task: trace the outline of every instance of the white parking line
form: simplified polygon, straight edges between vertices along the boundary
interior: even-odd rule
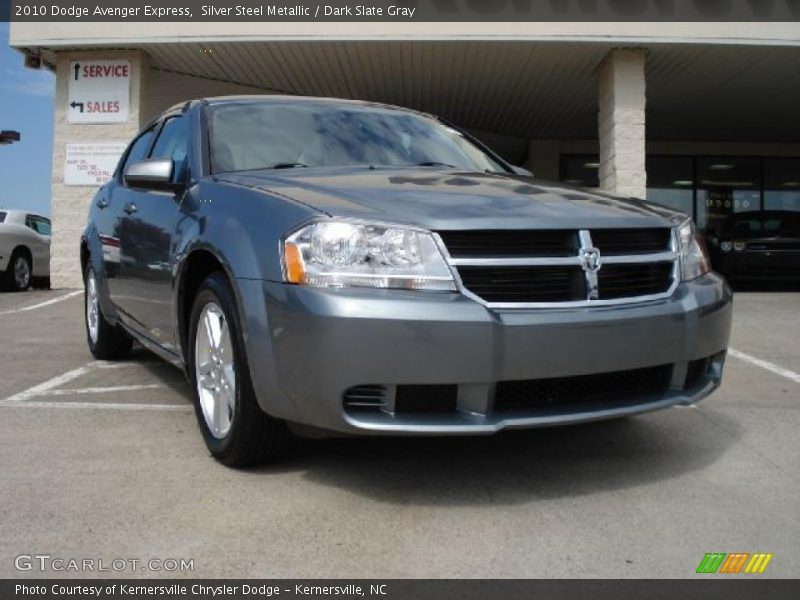
[[[11,396],[5,398],[1,401],[3,404],[10,403],[19,403],[31,397],[46,394],[55,388],[79,377],[89,372],[91,363],[64,373]]]
[[[0,312],[0,316],[21,313],[52,305],[84,293],[82,290],[76,290],[55,298],[43,302],[28,306],[10,310]]]
[[[0,401],[0,407],[66,408],[76,408],[83,409],[88,408],[122,410],[139,410],[162,411],[188,411],[192,409],[192,405],[128,403],[81,402],[58,402],[38,401],[14,402]]]
[[[51,390],[39,395],[54,396],[88,394],[111,393],[157,389],[164,389],[168,386],[164,384],[144,384],[140,385],[133,385],[83,388],[69,389],[61,389]]]
[[[728,355],[743,361],[767,370],[794,382],[800,384],[800,373],[795,372],[775,364],[740,351],[733,348],[728,348]]]
[[[63,389],[55,389],[84,375],[95,369],[117,368],[123,366],[134,366],[135,362],[119,363],[110,363],[103,361],[92,361],[80,367],[73,369],[27,389],[23,391],[0,400],[0,407],[69,408],[96,408],[120,410],[181,411],[191,409],[191,405],[102,402],[81,402],[34,400],[29,399],[38,396],[48,397],[89,394],[114,393],[168,388],[166,384],[161,383],[147,384],[139,384]]]

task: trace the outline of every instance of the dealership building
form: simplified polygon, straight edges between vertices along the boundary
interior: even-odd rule
[[[163,109],[190,98],[231,94],[292,94],[367,99],[435,113],[470,131],[510,161],[528,168],[537,176],[649,199],[686,210],[703,229],[734,212],[775,209],[800,211],[800,26],[795,22],[381,22],[373,23],[199,22],[53,23],[13,22],[9,43],[56,72],[51,215],[54,227],[51,262],[53,287],[81,286],[78,242],[96,186],[108,173],[126,141]]]

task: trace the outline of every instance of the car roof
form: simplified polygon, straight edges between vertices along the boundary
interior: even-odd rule
[[[0,207],[0,212],[5,213],[9,216],[25,216],[29,215],[45,219],[49,221],[50,219],[44,216],[37,213],[32,212],[19,209],[12,209],[8,208]]]
[[[326,97],[300,96],[280,94],[256,94],[252,95],[236,95],[205,97],[174,105],[161,114],[166,114],[180,110],[191,104],[200,103],[210,106],[216,106],[230,104],[241,104],[266,103],[288,105],[295,104],[326,104],[334,106],[375,108],[404,111],[428,117],[435,118],[434,115],[404,107],[372,101]]]

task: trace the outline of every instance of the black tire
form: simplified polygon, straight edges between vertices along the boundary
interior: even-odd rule
[[[207,447],[214,458],[229,467],[246,467],[276,460],[286,455],[289,449],[290,435],[284,422],[266,414],[258,404],[250,376],[238,312],[232,290],[224,274],[218,272],[210,275],[199,288],[194,300],[190,318],[187,348],[188,368],[197,420]],[[235,388],[233,414],[229,429],[223,437],[216,437],[211,431],[202,410],[198,388],[196,364],[196,342],[200,318],[205,307],[211,302],[220,308],[227,324],[233,353]]]
[[[30,256],[23,250],[17,249],[12,254],[9,260],[6,271],[4,275],[3,287],[10,291],[18,292],[27,290],[30,286],[32,281],[32,266]],[[15,275],[15,269],[18,261],[23,261],[27,267],[27,285],[19,283]]]
[[[84,316],[86,337],[90,352],[98,360],[117,360],[125,358],[129,355],[132,347],[133,341],[123,330],[110,324],[105,318],[98,303],[96,312],[97,328],[96,340],[92,335],[90,330],[88,305],[89,301],[89,280],[94,276],[91,265],[87,264],[84,276]]]

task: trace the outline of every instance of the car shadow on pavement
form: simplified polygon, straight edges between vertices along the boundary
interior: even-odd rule
[[[146,379],[158,382],[171,389],[181,394],[185,399],[187,404],[191,405],[192,401],[188,381],[183,371],[152,353],[138,344],[135,344],[128,360],[145,370],[151,376]]]
[[[515,504],[533,500],[586,495],[644,485],[681,476],[688,472],[700,470],[716,462],[741,435],[739,425],[717,412],[712,422],[693,409],[674,409],[629,419],[547,429],[507,432],[488,437],[426,438],[355,438],[316,440],[299,440],[288,463],[246,471],[255,476],[284,471],[301,472],[313,483],[340,488],[385,503],[423,505],[454,505]]]

